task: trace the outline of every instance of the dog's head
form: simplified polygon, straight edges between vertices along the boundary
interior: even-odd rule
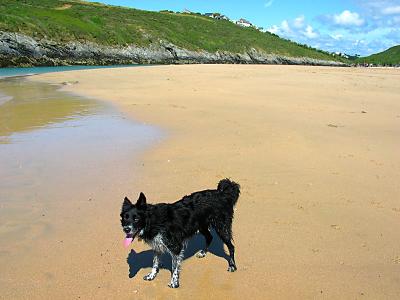
[[[125,245],[127,246],[133,241],[136,236],[142,232],[145,226],[145,218],[146,202],[146,198],[144,194],[140,192],[140,195],[136,203],[137,204],[132,204],[130,200],[126,196],[124,199],[120,216],[121,216],[121,225],[125,234],[126,234]]]

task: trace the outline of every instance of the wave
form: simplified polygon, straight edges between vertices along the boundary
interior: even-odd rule
[[[13,99],[13,97],[2,93],[0,91],[0,105],[1,105]]]

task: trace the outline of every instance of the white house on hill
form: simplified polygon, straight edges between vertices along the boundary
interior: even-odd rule
[[[213,18],[219,20],[228,20],[230,19],[226,16],[219,13],[205,13],[204,15],[208,17]]]
[[[252,27],[253,25],[252,23],[242,18],[240,20],[236,21],[236,24],[243,27]]]

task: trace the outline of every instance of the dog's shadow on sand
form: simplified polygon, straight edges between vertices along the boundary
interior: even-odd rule
[[[129,278],[135,277],[140,270],[146,268],[151,268],[153,261],[153,250],[148,250],[137,253],[132,249],[128,256],[127,261],[129,268]],[[191,239],[190,239],[184,253],[184,260],[189,258],[196,254],[199,250],[204,249],[205,245],[205,238],[201,234],[197,234]],[[229,260],[229,256],[225,253],[223,243],[213,229],[211,232],[213,239],[211,244],[207,255],[213,254],[224,259]],[[171,255],[164,253],[162,256],[160,269],[166,269],[171,271],[172,267]]]

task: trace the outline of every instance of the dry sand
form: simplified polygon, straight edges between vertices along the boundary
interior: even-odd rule
[[[192,66],[162,66],[116,69],[76,71],[36,76],[32,79],[56,83],[79,80],[77,84],[65,86],[65,90],[91,97],[111,101],[136,120],[156,125],[167,130],[169,137],[142,156],[142,166],[131,175],[137,179],[127,195],[135,198],[140,191],[144,191],[150,202],[172,202],[193,191],[215,187],[220,178],[229,177],[242,184],[242,193],[237,206],[233,228],[235,240],[238,271],[233,274],[226,272],[227,261],[213,253],[202,259],[191,257],[184,261],[180,289],[168,289],[169,271],[163,270],[154,282],[146,282],[141,279],[150,269],[141,269],[134,278],[129,279],[128,252],[121,247],[123,235],[119,227],[119,211],[123,195],[115,193],[90,209],[89,217],[77,224],[75,232],[65,234],[66,244],[52,250],[58,257],[44,262],[40,269],[33,268],[34,262],[26,260],[26,274],[21,274],[18,290],[8,291],[8,295],[16,296],[73,298],[172,299],[220,299],[279,299],[319,298],[336,299],[392,299],[400,297],[400,69],[362,69],[285,66],[196,65]],[[149,259],[146,245],[136,242],[132,245],[138,255],[131,255],[132,269],[143,264],[140,259]],[[23,292],[28,275],[37,277],[37,282],[30,282],[31,292]],[[114,177],[108,184],[119,184]]]

